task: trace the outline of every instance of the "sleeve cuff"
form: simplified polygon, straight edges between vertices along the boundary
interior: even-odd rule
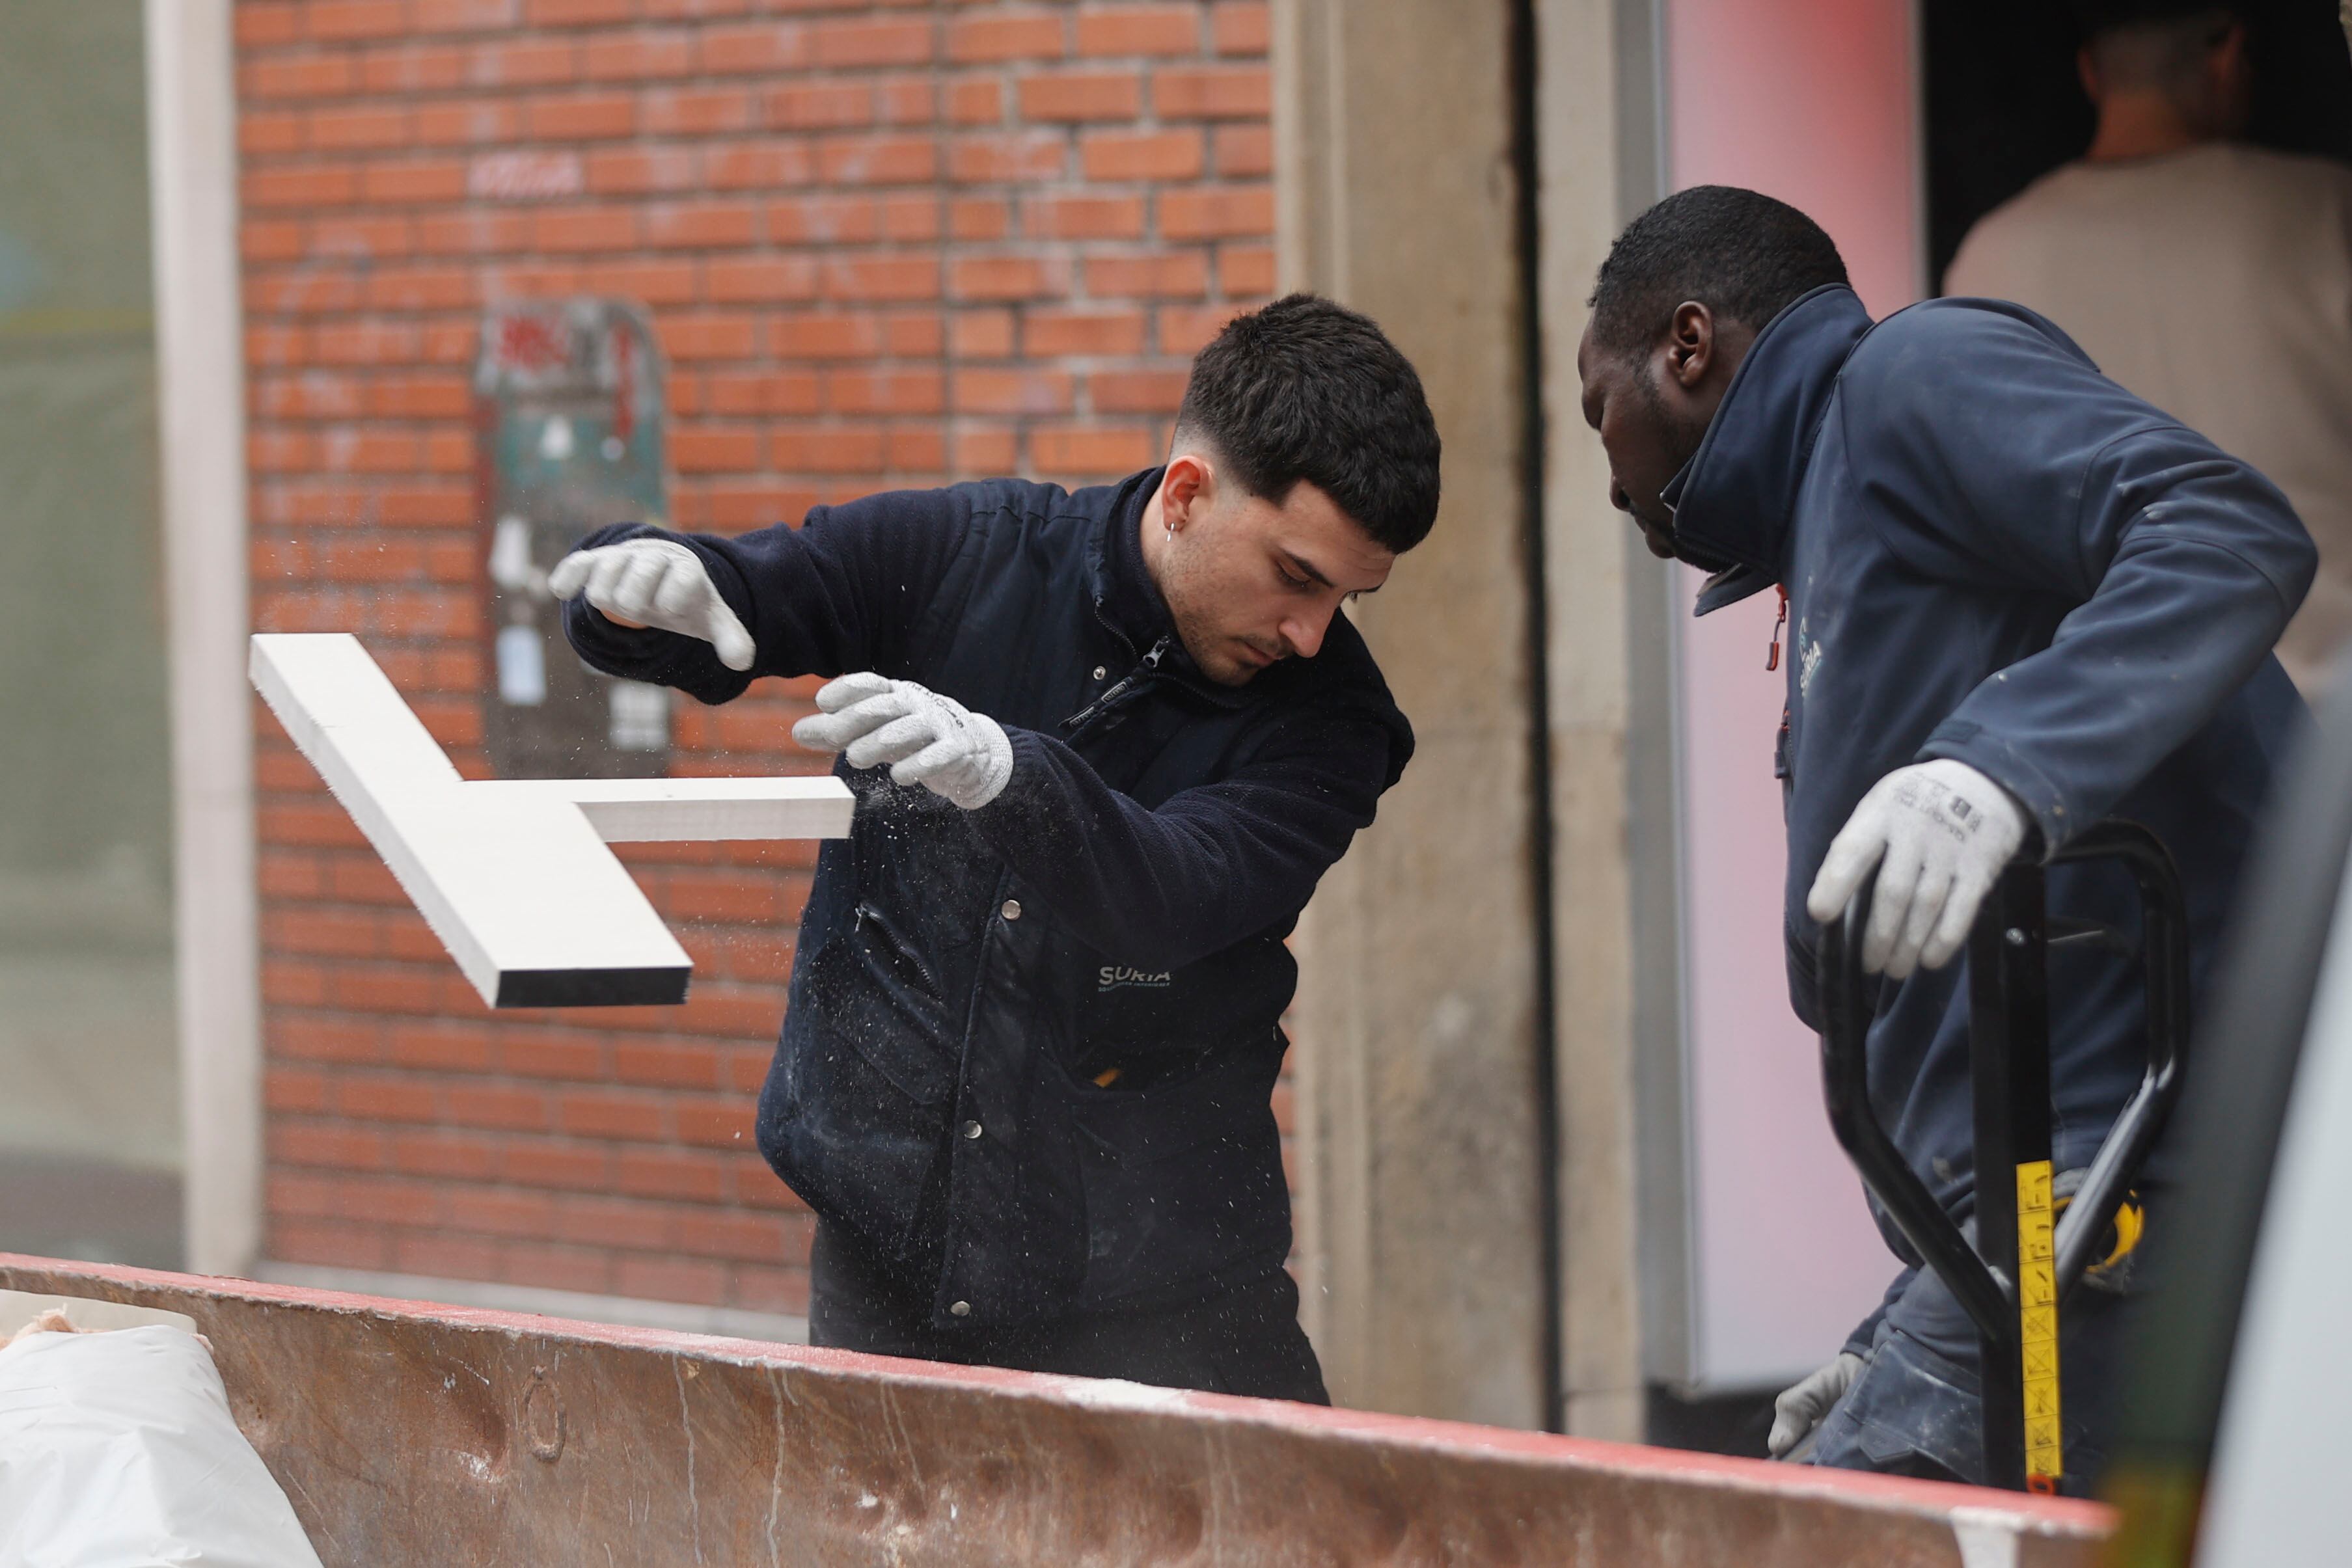
[[[1008,725],[999,725],[1011,747],[1012,769],[1003,789],[994,797],[970,815],[981,824],[1011,824],[1024,816],[1034,802],[1039,782],[1048,774],[1044,740],[1034,731]]]
[[[767,673],[756,653],[763,644],[753,597],[734,560],[700,539],[689,535],[666,533],[662,537],[688,548],[699,558],[711,582],[751,637],[756,653],[752,674]]]
[[[2032,758],[1969,720],[1952,719],[1938,727],[1915,754],[1913,762],[1948,758],[1973,768],[2004,789],[2024,811],[2031,828],[2038,831],[2040,855],[2045,859],[2089,825],[2065,793]]]
[[[698,639],[658,629],[619,627],[589,604],[583,595],[561,606],[564,634],[578,656],[591,667],[613,676],[676,687],[709,706],[725,702],[741,694],[761,671],[757,663],[750,673],[731,671],[718,660],[715,651]],[[697,540],[642,523],[614,525],[588,535],[576,549],[586,549],[648,537],[672,540],[694,550],[721,593],[757,642],[758,631],[751,613],[750,596],[734,565]]]

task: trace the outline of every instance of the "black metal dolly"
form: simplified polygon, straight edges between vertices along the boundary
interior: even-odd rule
[[[1967,1311],[1980,1334],[1984,1462],[1989,1480],[2012,1489],[2054,1493],[2063,1476],[2057,1321],[2121,1207],[2179,1093],[2189,1026],[2188,925],[2183,894],[2171,856],[2154,833],[2135,822],[2104,821],[2051,857],[2051,863],[2111,859],[2124,863],[2139,886],[2149,1061],[2141,1082],[2102,1145],[2074,1198],[2053,1220],[2047,967],[2048,947],[2100,933],[2050,934],[2042,863],[2013,862],[1984,901],[1968,942],[1977,1194],[1974,1247],[1887,1138],[1871,1107],[1865,1048],[1877,991],[1860,962],[1871,893],[1867,882],[1837,924],[1823,928],[1821,958],[1823,1076],[1832,1126],[1874,1197]]]

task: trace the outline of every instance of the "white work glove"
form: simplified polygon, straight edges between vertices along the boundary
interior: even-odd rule
[[[974,810],[995,799],[1009,780],[1013,768],[1012,747],[1001,725],[913,682],[891,680],[874,673],[855,673],[830,681],[816,694],[821,714],[801,720],[793,729],[793,738],[813,750],[844,752],[851,768],[867,768],[889,762],[893,780],[901,785],[921,784],[964,810]]]
[[[1866,1364],[1864,1357],[1846,1350],[1831,1362],[1780,1394],[1774,1403],[1775,1417],[1768,1437],[1768,1451],[1774,1459],[1786,1457],[1806,1438],[1848,1391]]]
[[[2027,826],[2021,810],[2005,789],[1977,770],[1954,759],[1937,759],[1890,772],[1867,793],[1831,845],[1806,900],[1812,919],[1825,924],[1839,918],[1873,867],[1880,867],[1864,944],[1864,969],[1902,980],[1917,966],[1941,968],[1964,944],[1981,901],[2017,852]]]
[[[739,672],[751,669],[756,649],[751,636],[713,584],[699,555],[684,545],[663,539],[637,538],[569,554],[548,572],[548,588],[556,598],[568,601],[584,594],[589,603],[607,617],[625,625],[656,627],[710,643],[723,665]]]

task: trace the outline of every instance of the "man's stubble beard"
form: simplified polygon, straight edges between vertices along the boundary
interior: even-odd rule
[[[1670,479],[1685,469],[1703,444],[1712,419],[1695,419],[1668,406],[1652,377],[1639,374],[1633,378],[1646,416],[1653,418],[1665,434]],[[1646,530],[1666,536],[1675,558],[1708,573],[1719,572],[1738,563],[1686,538],[1675,528],[1674,516],[1660,498],[1651,497],[1657,517],[1643,520]]]
[[[1180,562],[1171,556],[1163,558],[1161,594],[1180,644],[1200,672],[1214,684],[1236,687],[1247,685],[1257,671],[1237,664],[1215,662],[1231,640],[1210,623],[1205,612],[1197,606],[1200,585],[1187,562]]]

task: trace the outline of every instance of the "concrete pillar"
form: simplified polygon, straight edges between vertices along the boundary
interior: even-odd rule
[[[227,0],[145,0],[144,16],[153,285],[156,298],[157,410],[173,731],[175,931],[184,1157],[183,1191],[186,1266],[205,1272],[246,1274],[259,1255],[263,1223],[262,1061],[253,780],[252,696],[246,681],[249,571],[243,349],[237,234],[237,156],[232,4]]]
[[[1275,46],[1279,254],[1285,287],[1322,291],[1374,315],[1422,371],[1445,443],[1445,499],[1435,534],[1356,615],[1421,738],[1412,768],[1310,907],[1300,932],[1301,1257],[1307,1322],[1341,1404],[1619,1437],[1643,1435],[1643,1203],[1679,1203],[1671,746],[1663,576],[1605,500],[1603,459],[1580,415],[1573,355],[1593,272],[1628,210],[1646,204],[1655,182],[1647,0],[1535,0],[1531,42],[1504,0],[1276,0]],[[1540,243],[1531,310],[1518,253],[1511,51],[1537,50],[1534,140]],[[1527,449],[1530,395],[1544,406],[1539,469]],[[1561,1261],[1557,1287],[1547,1281],[1547,1246]]]
[[[1538,0],[1537,130],[1540,229],[1538,287],[1546,416],[1542,517],[1548,623],[1545,640],[1555,1058],[1559,1115],[1562,1430],[1633,1441],[1644,1433],[1645,1277],[1655,1291],[1679,1285],[1678,1259],[1644,1259],[1644,1246],[1678,1246],[1681,1158],[1673,768],[1665,570],[1607,500],[1607,459],[1581,415],[1575,355],[1594,277],[1614,234],[1658,193],[1652,7],[1642,0]]]
[[[1544,1425],[1545,1308],[1542,1271],[1535,901],[1523,381],[1507,69],[1508,6],[1439,0],[1282,0],[1276,7],[1278,242],[1284,285],[1333,296],[1375,317],[1421,371],[1445,444],[1444,507],[1435,530],[1381,592],[1353,609],[1419,738],[1413,765],[1346,860],[1327,877],[1298,936],[1304,975],[1298,1007],[1307,1319],[1338,1401],[1350,1406],[1524,1427]]]

